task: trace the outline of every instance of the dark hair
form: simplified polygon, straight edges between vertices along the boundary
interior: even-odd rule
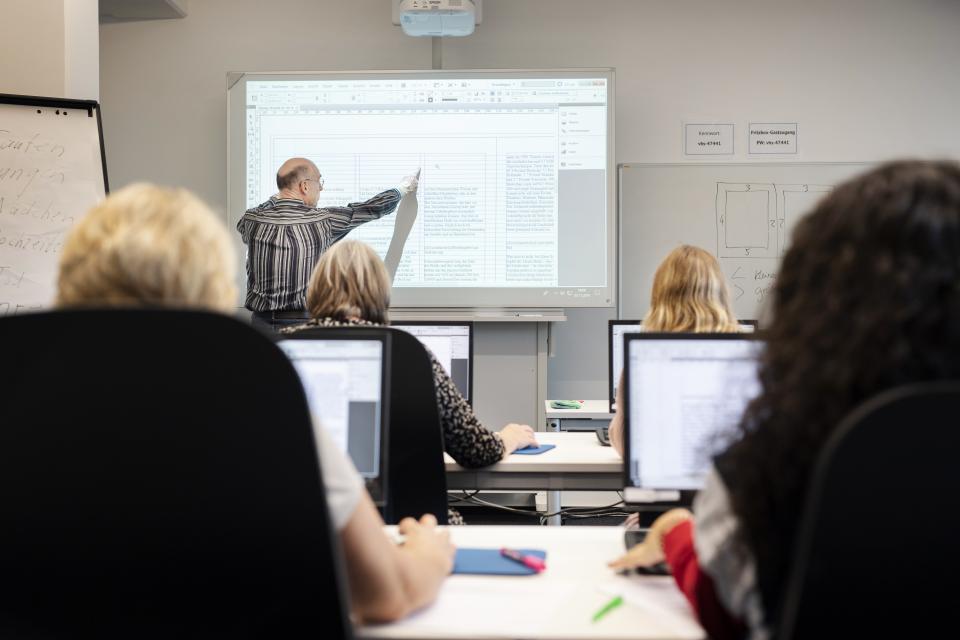
[[[300,182],[309,177],[310,167],[305,163],[300,163],[291,168],[286,174],[282,174],[278,171],[276,178],[277,186],[279,190],[292,189],[299,185]]]
[[[732,507],[740,521],[739,540],[756,560],[759,586],[769,624],[777,623],[780,592],[786,581],[811,469],[825,441],[843,418],[862,401],[886,389],[910,382],[960,377],[960,165],[949,162],[900,161],[882,166],[838,187],[796,226],[773,289],[772,316],[759,372],[761,393],[746,409],[736,441],[716,462],[730,492]]]

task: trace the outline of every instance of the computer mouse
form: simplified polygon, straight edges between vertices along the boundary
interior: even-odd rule
[[[632,573],[643,575],[671,575],[669,567],[665,562],[661,562],[648,567],[637,567],[633,569]],[[633,529],[624,531],[624,537],[625,549],[629,549],[639,544],[644,540],[647,533],[646,529]],[[630,574],[631,570],[624,570],[622,573],[626,575]]]

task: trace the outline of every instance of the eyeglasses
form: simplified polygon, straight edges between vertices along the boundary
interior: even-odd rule
[[[312,181],[317,182],[318,186],[318,187],[322,189],[324,185],[324,180],[322,176],[318,178],[320,179],[305,179],[300,182],[307,182]]]

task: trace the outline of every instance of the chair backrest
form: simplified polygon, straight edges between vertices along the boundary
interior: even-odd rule
[[[337,540],[331,529],[310,418],[302,388],[289,361],[265,335],[229,317],[199,312],[148,310],[91,310],[47,313],[0,319],[0,391],[4,399],[0,431],[0,634],[4,637],[167,637],[241,638],[315,634],[350,637]]]
[[[812,475],[809,495],[802,518],[791,573],[784,594],[777,637],[787,639],[813,637],[888,637],[899,632],[915,637],[920,630],[953,627],[956,589],[949,586],[960,568],[960,516],[955,504],[960,490],[960,381],[915,384],[885,392],[864,403],[844,420],[822,451]]]
[[[447,490],[444,457],[444,441],[431,360],[424,346],[416,337],[402,330],[392,329],[392,364],[390,457],[389,484],[391,493],[385,519],[389,523],[395,523],[406,517],[417,517],[426,513],[433,514],[442,525],[447,522]]]
[[[408,516],[417,518],[426,513],[433,514],[441,524],[447,523],[447,501],[445,468],[443,456],[444,446],[431,362],[427,351],[418,339],[405,331],[391,328],[360,326],[353,326],[348,329],[363,334],[379,335],[386,331],[390,331],[390,389],[388,431],[386,435],[387,451],[386,501],[382,509],[384,521],[393,525]],[[293,334],[298,337],[315,336],[321,338],[328,332],[340,333],[342,328],[322,327],[310,327]]]

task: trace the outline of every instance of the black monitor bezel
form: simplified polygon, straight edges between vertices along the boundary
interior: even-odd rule
[[[642,324],[642,320],[617,319],[608,320],[608,382],[608,390],[609,412],[614,413],[616,399],[614,389],[615,385],[613,368],[614,364],[614,326],[623,325],[627,326],[632,325],[639,326]]]

